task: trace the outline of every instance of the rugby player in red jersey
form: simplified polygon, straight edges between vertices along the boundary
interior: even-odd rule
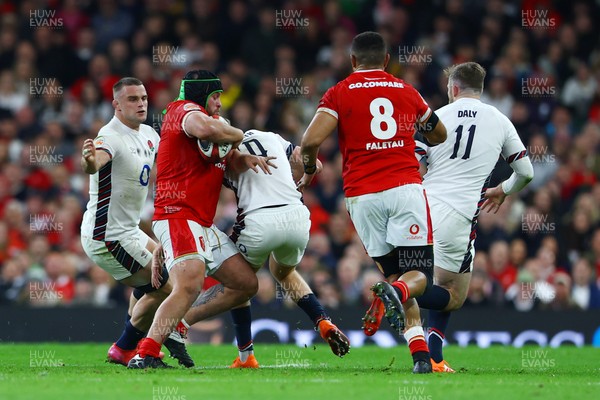
[[[132,77],[124,77],[113,86],[115,117],[99,131],[96,139],[86,139],[83,145],[81,164],[83,171],[90,175],[90,197],[81,227],[81,240],[83,249],[92,261],[112,275],[115,280],[134,288],[124,329],[118,340],[109,347],[107,358],[108,362],[126,365],[135,354],[138,343],[145,335],[152,322],[154,312],[172,288],[166,272],[162,274],[162,280],[153,286],[151,282],[151,262],[156,243],[139,228],[141,210],[147,197],[150,172],[154,165],[160,137],[151,127],[142,123],[146,120],[148,99],[145,87],[141,81]],[[185,359],[193,365],[193,361],[187,352],[182,338],[178,331],[174,331],[164,343],[173,356],[179,360]]]
[[[214,164],[202,157],[198,147],[198,140],[206,140],[217,144],[232,143],[235,149],[243,140],[243,132],[211,116],[218,116],[221,105],[220,101],[221,83],[217,76],[206,70],[189,71],[183,79],[179,98],[168,105],[162,126],[159,153],[157,159],[157,175],[153,229],[161,244],[155,251],[155,258],[161,258],[160,251],[164,251],[164,261],[173,285],[172,291],[157,310],[151,327],[146,338],[141,341],[137,353],[128,364],[128,368],[161,368],[168,367],[158,357],[163,342],[175,328],[198,296],[203,285],[205,273],[211,273],[229,289],[231,295],[214,304],[215,313],[227,310],[246,301],[257,292],[257,280],[251,268],[240,268],[231,274],[232,262],[228,268],[211,271],[213,248],[220,247],[219,239],[223,234],[212,225],[226,167],[235,171],[256,170],[257,165],[268,173],[268,168],[264,159],[234,150],[223,160]],[[153,284],[157,275],[153,269]]]
[[[414,362],[413,373],[428,373],[432,371],[428,349],[422,326],[418,304],[414,299],[422,294],[432,285],[433,271],[433,237],[427,199],[419,172],[419,164],[414,156],[415,142],[415,125],[422,139],[432,146],[444,142],[447,136],[445,127],[416,90],[408,84],[384,71],[390,57],[383,37],[374,31],[358,34],[353,40],[351,54],[353,73],[327,91],[319,103],[317,111],[302,140],[302,153],[305,173],[297,185],[300,191],[311,182],[315,174],[318,149],[322,142],[337,129],[340,149],[343,157],[343,178],[347,209],[367,252],[374,260],[388,282],[378,282],[372,289],[383,305],[389,322],[407,340]]]

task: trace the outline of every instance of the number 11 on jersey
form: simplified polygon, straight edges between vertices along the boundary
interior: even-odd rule
[[[470,156],[475,130],[477,125],[471,125],[468,130],[469,134],[466,147],[464,154],[460,159],[467,160]],[[455,131],[457,135],[456,136],[456,140],[454,146],[452,156],[451,154],[450,159],[454,159],[457,158],[458,151],[459,149],[462,136],[463,129],[463,125],[459,125]]]

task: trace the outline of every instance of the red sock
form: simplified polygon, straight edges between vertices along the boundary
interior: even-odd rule
[[[423,336],[419,338],[415,338],[410,342],[409,343],[409,347],[411,354],[414,354],[419,351],[428,353],[429,351],[427,344]]]
[[[186,338],[189,329],[189,325],[182,319],[178,324],[175,330],[183,337]]]
[[[405,303],[408,299],[410,295],[408,287],[405,282],[401,281],[396,281],[392,283],[392,286],[399,290],[401,294],[401,303]]]
[[[158,358],[160,350],[162,345],[151,338],[144,338],[140,343],[138,350],[138,354],[143,358],[147,356]]]

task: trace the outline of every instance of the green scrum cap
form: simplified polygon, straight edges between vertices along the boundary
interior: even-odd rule
[[[207,108],[208,99],[215,93],[219,92],[223,92],[223,88],[220,79],[213,73],[207,70],[193,70],[186,73],[181,83],[178,100],[188,100]]]

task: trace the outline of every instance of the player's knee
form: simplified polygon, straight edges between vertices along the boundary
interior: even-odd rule
[[[172,293],[176,295],[196,296],[197,297],[201,290],[203,283],[203,275],[197,275],[185,274],[183,275],[173,276],[173,288]]]
[[[258,278],[257,280],[256,275],[253,275],[253,279],[248,279],[250,280],[246,281],[242,289],[244,296],[248,299],[252,298],[257,292],[259,287],[258,282]]]
[[[203,282],[203,278],[202,280],[200,276],[199,278],[187,280],[179,283],[174,286],[172,293],[179,295],[183,295],[187,297],[193,297],[194,299],[200,294]]]
[[[463,305],[466,299],[466,295],[463,295],[453,290],[449,290],[450,294],[450,300],[447,307],[446,307],[445,311],[454,311],[460,309]]]
[[[150,283],[140,286],[135,287],[133,294],[136,299],[140,300],[143,295],[147,295],[155,299],[163,299],[167,297],[171,290],[171,286],[168,285],[169,279],[169,272],[164,266],[159,280],[160,286],[156,288]]]
[[[258,290],[258,279],[254,273],[244,273],[246,274],[235,276],[234,279],[229,279],[224,282],[223,283],[225,287],[234,291],[242,294],[246,299],[250,298],[254,296]]]
[[[400,271],[404,274],[409,271],[416,271],[421,273],[418,276],[419,286],[424,291],[433,285],[434,265],[433,245],[426,245],[424,246],[410,246],[397,248],[398,252],[398,262]]]
[[[270,266],[270,271],[274,278],[279,282],[280,282],[289,276],[295,269],[292,267],[285,267],[281,266],[277,265],[279,266]]]

